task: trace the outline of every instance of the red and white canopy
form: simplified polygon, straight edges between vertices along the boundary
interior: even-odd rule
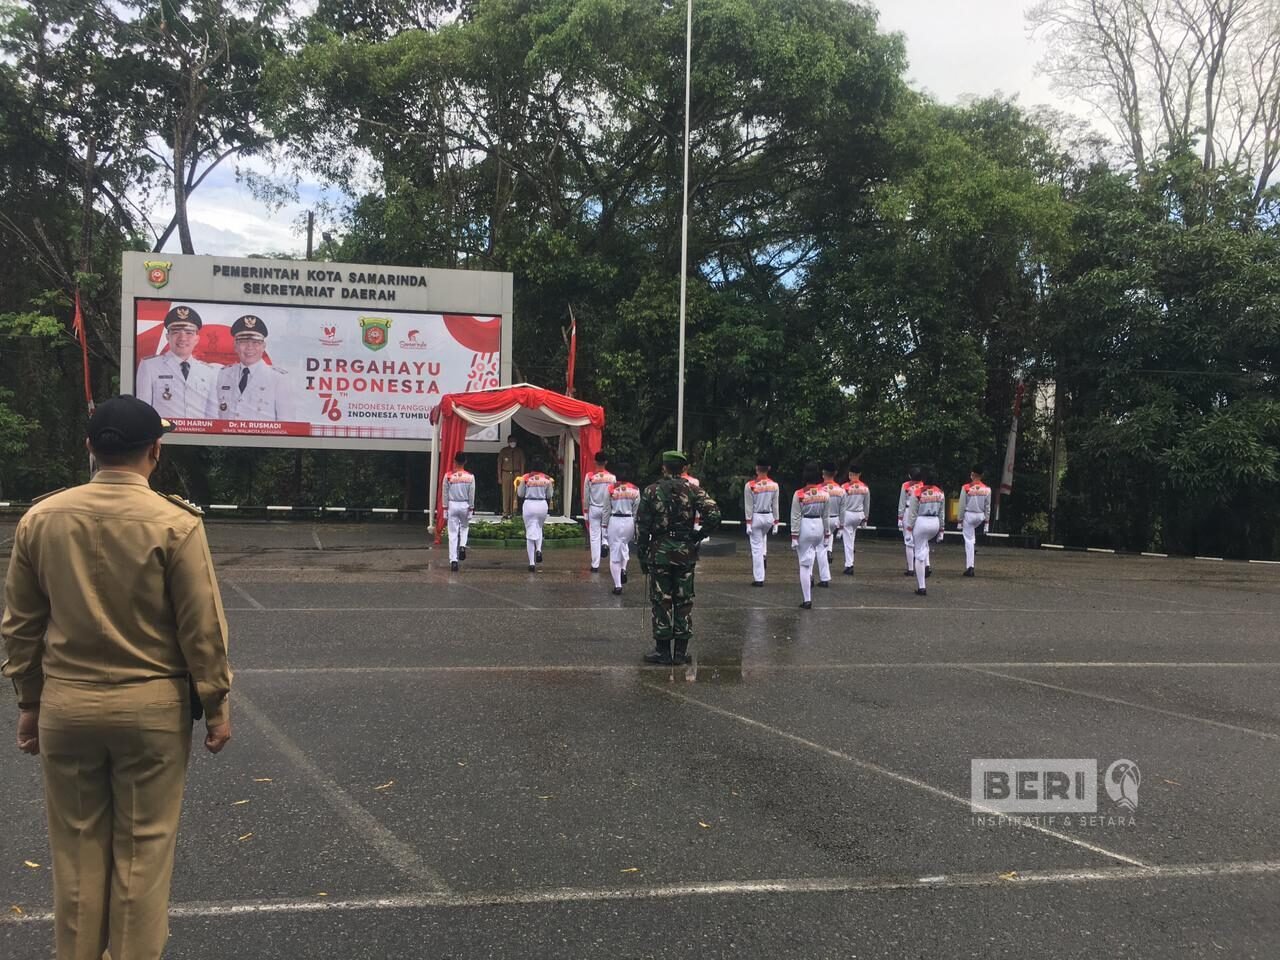
[[[567,483],[573,476],[572,465],[575,446],[581,447],[581,469],[578,478],[580,485],[601,446],[605,415],[603,408],[559,393],[527,384],[473,392],[445,394],[431,416],[434,424],[430,486],[430,500],[435,510],[435,542],[439,543],[444,522],[443,474],[451,468],[454,456],[463,448],[468,426],[492,426],[510,419],[533,435],[561,438],[564,467],[562,479],[565,514],[569,513],[573,490]]]

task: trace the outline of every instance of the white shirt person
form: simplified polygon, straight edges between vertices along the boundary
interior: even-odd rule
[[[196,359],[193,354],[199,342],[202,319],[193,307],[178,305],[169,310],[164,319],[165,334],[169,350],[162,354],[142,359],[137,366],[134,395],[154,408],[162,417],[178,419],[206,417],[219,367]]]
[[[215,419],[232,420],[295,421],[297,416],[291,381],[286,373],[262,361],[266,346],[267,326],[261,319],[253,315],[246,315],[236,319],[231,328],[238,362],[222,368],[218,373],[214,390],[208,406],[208,416]]]

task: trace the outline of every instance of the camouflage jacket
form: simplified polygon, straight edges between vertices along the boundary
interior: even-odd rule
[[[691,567],[697,562],[697,545],[719,525],[721,516],[717,503],[702,490],[680,477],[665,477],[643,489],[638,505],[636,516],[636,539],[639,556],[645,561],[658,566]],[[694,531],[695,514],[700,517],[701,531]]]

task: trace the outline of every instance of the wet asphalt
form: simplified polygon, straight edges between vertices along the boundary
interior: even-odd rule
[[[622,597],[612,596],[607,572],[589,573],[585,549],[548,549],[540,572],[528,574],[523,552],[475,548],[457,575],[418,525],[209,524],[237,669],[233,743],[216,759],[198,750],[191,765],[174,881],[170,958],[889,957],[1274,957],[1280,954],[1280,800],[1277,795],[1280,566],[979,547],[978,577],[966,580],[958,537],[938,548],[927,598],[916,597],[893,542],[860,542],[855,577],[839,574],[801,611],[795,561],[782,539],[772,543],[768,585],[752,589],[745,547],[705,560],[698,573],[692,666],[645,668],[649,615],[637,566]],[[1125,812],[1103,792],[1095,818],[1018,826],[970,812],[970,759],[986,757],[1132,759],[1142,768],[1138,808]],[[11,749],[0,750],[5,822],[0,847],[0,958],[50,957],[50,870],[37,763]],[[13,526],[0,521],[0,556]]]

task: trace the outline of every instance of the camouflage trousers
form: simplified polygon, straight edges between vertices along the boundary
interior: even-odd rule
[[[692,613],[694,594],[694,567],[653,565],[650,569],[648,586],[651,609],[653,635],[657,649],[667,651],[672,648],[673,640],[676,651],[683,653],[687,648],[692,636]]]

